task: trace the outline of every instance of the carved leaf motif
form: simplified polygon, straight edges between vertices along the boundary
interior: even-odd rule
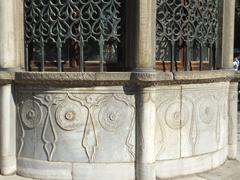
[[[47,107],[47,113],[43,129],[42,134],[42,139],[44,143],[44,145],[43,147],[45,152],[47,156],[48,161],[51,161],[56,148],[57,136],[55,128],[53,124],[51,113],[51,106],[49,107]]]
[[[20,106],[18,103],[17,108],[17,117],[18,121],[17,122],[19,125],[17,131],[18,146],[17,149],[17,157],[20,157],[23,145],[24,145],[24,141],[25,133],[21,118],[20,117]]]
[[[195,147],[197,142],[198,134],[197,123],[194,115],[195,113],[194,109],[193,108],[192,119],[191,124],[190,135],[189,139],[192,146],[192,155],[196,154],[195,153]]]
[[[219,146],[219,144],[221,136],[221,118],[220,111],[218,108],[218,112],[216,122],[216,141]]]
[[[94,158],[95,150],[95,149],[97,146],[97,138],[94,124],[92,116],[91,111],[89,111],[88,117],[85,128],[83,138],[83,146],[85,149],[86,154],[88,158],[89,162],[92,162]]]
[[[135,115],[133,112],[133,115],[131,123],[130,128],[126,142],[126,146],[127,146],[129,152],[133,159],[135,158]]]
[[[217,104],[216,99],[216,97],[212,95],[208,95],[208,96],[201,97],[201,98],[198,103],[199,105],[199,111],[198,109],[199,116],[202,122],[206,124],[209,124],[215,121],[217,117],[218,110],[217,107],[212,105],[213,104]]]

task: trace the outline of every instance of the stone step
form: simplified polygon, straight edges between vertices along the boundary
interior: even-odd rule
[[[176,178],[171,178],[167,180],[240,180],[240,161],[234,160],[231,161],[227,161],[225,164],[220,167],[210,171],[193,175],[189,176],[182,177]],[[14,175],[16,176],[0,176],[0,180],[31,180],[31,179],[18,176]],[[160,180],[158,177],[156,180]],[[97,177],[96,180],[98,180]],[[93,180],[92,178],[91,180]]]

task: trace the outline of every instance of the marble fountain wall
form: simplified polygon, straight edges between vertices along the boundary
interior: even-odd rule
[[[33,178],[50,179],[100,179],[104,180],[113,178],[121,180],[136,179],[151,179],[171,177],[205,171],[220,166],[226,161],[227,157],[234,158],[236,153],[236,143],[237,83],[231,81],[232,71],[220,71],[210,72],[196,72],[186,78],[184,73],[173,74],[169,73],[142,73],[138,74],[128,73],[59,73],[16,73],[13,90],[16,107],[17,135],[16,144],[17,174]]]

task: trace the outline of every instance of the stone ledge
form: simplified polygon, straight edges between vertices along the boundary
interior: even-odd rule
[[[122,85],[128,83],[135,83],[139,85],[148,86],[162,85],[181,84],[209,83],[215,82],[232,81],[238,81],[240,78],[240,73],[230,70],[217,70],[215,71],[204,71],[174,72],[116,72],[87,72],[83,73],[79,72],[60,72],[62,73],[54,72],[18,72],[14,73],[6,72],[0,72],[0,84],[11,83],[13,80],[16,84],[33,85],[61,86],[105,86]]]
[[[1,71],[0,72],[0,85],[11,84],[12,82],[15,78],[15,74],[11,72]]]
[[[209,80],[211,79],[216,80],[220,79],[224,80],[229,81],[235,78],[236,71],[228,70],[217,70],[213,71],[190,71],[174,72],[174,78],[175,80],[186,81],[203,80]],[[239,77],[237,78],[240,78],[240,74]]]

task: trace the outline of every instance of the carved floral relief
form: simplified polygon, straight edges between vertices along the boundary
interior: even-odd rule
[[[52,161],[56,160],[55,155],[61,147],[59,147],[59,142],[64,143],[63,139],[65,133],[66,137],[73,137],[75,132],[80,139],[77,143],[81,142],[82,146],[78,148],[84,150],[89,163],[95,161],[96,151],[100,151],[103,142],[102,137],[103,132],[110,133],[109,136],[124,132],[125,133],[123,141],[126,151],[133,160],[134,158],[135,148],[135,139],[134,132],[135,106],[133,98],[126,97],[126,95],[120,94],[94,94],[66,93],[62,92],[58,93],[39,93],[31,94],[22,99],[19,96],[18,115],[19,113],[18,124],[18,137],[19,141],[18,156],[21,156],[21,152],[26,143],[26,133],[30,134],[33,136],[40,136],[43,146],[43,150],[48,161]],[[75,146],[73,147],[65,147],[70,151],[77,152]],[[118,141],[114,141],[114,146],[118,146]],[[35,134],[35,131],[40,133]]]

